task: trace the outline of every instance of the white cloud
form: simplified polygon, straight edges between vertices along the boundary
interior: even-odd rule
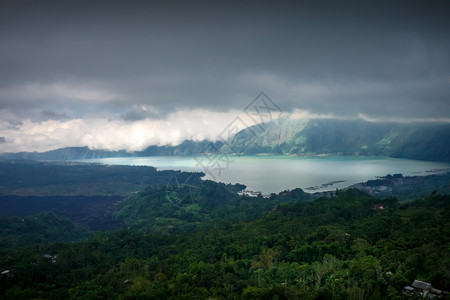
[[[9,121],[0,121],[0,137],[4,137],[6,142],[0,145],[0,152],[36,151],[41,152],[63,147],[80,146],[87,146],[92,149],[140,151],[151,145],[176,145],[187,139],[199,141],[205,139],[216,140],[221,132],[238,116],[244,120],[249,125],[253,124],[242,111],[216,112],[196,109],[179,111],[169,114],[166,119],[148,119],[133,121],[126,121],[120,118],[111,119],[99,118],[75,119],[66,121],[54,120],[35,122],[28,120],[22,121],[21,125],[12,127]]]
[[[335,118],[335,117],[329,114],[318,114],[312,113],[306,110],[297,109],[296,107],[289,115],[288,114],[289,119],[293,120],[304,119],[304,120],[322,118]]]
[[[177,145],[186,139],[198,141],[206,139],[216,141],[221,133],[225,132],[229,125],[238,117],[248,126],[254,125],[253,121],[242,111],[235,110],[226,112],[217,112],[199,109],[192,110],[181,110],[168,114],[165,119],[146,119],[131,121],[127,121],[118,116],[107,118],[96,118],[92,117],[83,119],[62,120],[50,120],[38,122],[29,119],[19,122],[9,121],[5,118],[0,118],[0,152],[38,151],[42,152],[64,147],[87,146],[92,149],[120,150],[137,151],[142,150],[152,145]],[[315,114],[305,110],[296,109],[289,113],[285,113],[284,116],[291,119],[305,119],[335,117],[337,116]],[[368,120],[374,121],[376,120],[362,114],[358,117]],[[0,116],[7,116],[5,112],[0,110]]]

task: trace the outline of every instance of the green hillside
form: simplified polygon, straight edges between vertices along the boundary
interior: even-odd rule
[[[126,230],[98,233],[81,242],[60,244],[41,244],[31,248],[8,250],[0,258],[0,298],[9,299],[207,299],[402,299],[401,289],[416,279],[430,282],[436,289],[450,290],[450,197],[434,194],[424,199],[400,205],[395,198],[380,200],[354,189],[339,192],[333,198],[320,198],[314,201],[303,201],[301,190],[273,195],[271,201],[292,200],[287,204],[278,205],[269,210],[261,209],[260,213],[253,214],[253,207],[244,203],[251,201],[263,208],[266,198],[245,199],[245,196],[236,196],[225,186],[209,182],[201,191],[197,209],[191,208],[192,217],[180,214],[183,209],[186,214],[191,200],[188,190],[178,190],[171,202],[179,208],[171,210],[156,202],[169,203],[160,189],[147,190],[125,202],[120,215],[130,227]],[[237,205],[240,212],[252,217],[242,220],[232,207]],[[157,223],[171,219],[171,224]],[[226,214],[219,214],[220,206]]]
[[[240,132],[230,145],[224,145],[222,151],[233,152],[232,149],[242,149],[237,144],[241,136],[247,138],[252,135],[254,138],[251,144],[244,148],[243,154],[270,153],[292,155],[334,154],[353,155],[377,155],[402,158],[437,161],[450,161],[450,124],[442,123],[413,123],[371,122],[360,120],[353,120],[319,119],[307,121],[282,119],[268,123],[262,130],[256,125]]]
[[[6,252],[15,249],[37,245],[37,244],[46,245],[57,242],[71,242],[80,240],[85,238],[89,235],[87,231],[75,225],[68,219],[57,215],[51,212],[43,212],[34,216],[19,218],[8,218],[0,217],[0,245],[1,243],[0,253],[4,254]]]

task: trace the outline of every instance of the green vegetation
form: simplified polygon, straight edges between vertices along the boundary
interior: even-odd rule
[[[6,250],[8,251],[33,245],[48,245],[57,242],[70,242],[82,240],[88,237],[88,232],[75,225],[68,219],[57,215],[51,212],[43,212],[32,217],[18,218],[0,218],[0,246],[1,244],[0,253],[4,254]]]
[[[0,298],[11,299],[45,298],[50,299],[162,299],[166,298],[183,299],[300,299],[401,299],[401,288],[416,279],[432,282],[435,287],[450,291],[450,196],[433,194],[423,199],[401,204],[394,198],[379,200],[355,189],[337,192],[336,196],[309,201],[299,189],[274,195],[269,198],[239,196],[230,191],[237,188],[207,181],[196,184],[150,187],[123,202],[117,215],[124,219],[129,229],[112,232],[99,232],[80,242],[51,244],[42,243],[26,248],[4,249],[0,261],[0,271],[9,271],[0,277]],[[194,198],[192,193],[194,187],[200,187]]]
[[[434,188],[444,191],[448,188],[448,174],[423,177],[404,177],[398,174],[367,182],[355,188],[326,194],[322,197],[305,193],[300,189],[273,194],[269,197],[238,195],[245,185],[229,185],[201,179],[202,174],[171,171],[158,172],[154,168],[134,167],[111,167],[96,165],[13,162],[0,164],[1,191],[15,191],[23,193],[0,195],[0,207],[3,214],[8,213],[15,217],[0,218],[0,299],[226,299],[402,299],[401,289],[416,279],[430,282],[437,288],[450,291],[450,196],[429,191]],[[82,191],[88,183],[93,186],[86,195],[56,195],[62,191]],[[114,229],[109,231],[87,231],[71,221],[93,230]],[[424,190],[429,192],[426,196],[414,201]],[[380,198],[375,198],[360,190],[364,189]],[[402,195],[401,203],[391,195]],[[140,186],[147,186],[139,192],[132,192]],[[108,195],[100,194],[109,187]],[[52,210],[29,216],[43,210]]]
[[[360,120],[351,120],[321,119],[311,120],[306,122],[302,120],[286,120],[282,119],[268,123],[265,130],[257,136],[252,144],[245,149],[245,154],[267,153],[297,155],[328,154],[385,156],[391,157],[438,161],[450,161],[450,125],[446,123],[416,123],[372,122]],[[240,132],[234,140],[239,142],[241,137],[247,137],[251,131],[256,131],[257,127],[253,126]],[[223,151],[231,151],[224,145]],[[232,145],[232,149],[239,149],[237,145]]]
[[[121,204],[115,216],[124,220],[125,224],[131,228],[154,232],[177,233],[192,229],[205,222],[221,222],[226,220],[230,222],[247,221],[272,211],[278,204],[298,201],[309,201],[311,196],[300,189],[282,193],[278,196],[274,194],[269,198],[240,196],[235,193],[246,187],[241,185],[226,185],[222,183],[217,183],[209,180],[199,181],[194,184],[192,180],[188,184],[176,185],[162,185],[152,186],[141,192],[129,198]],[[184,173],[185,177],[190,174]]]
[[[376,180],[370,180],[366,182],[354,185],[353,187],[365,192],[377,198],[386,198],[395,196],[400,202],[406,201],[410,201],[412,197],[411,194],[415,198],[425,197],[434,191],[437,191],[442,194],[450,194],[450,172],[443,174],[437,174],[425,176],[407,176],[405,177],[400,174],[389,175]]]

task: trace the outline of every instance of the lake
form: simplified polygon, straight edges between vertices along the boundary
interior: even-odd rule
[[[160,170],[200,171],[207,175],[203,178],[228,183],[241,183],[246,185],[248,190],[261,192],[262,194],[277,193],[284,190],[300,187],[307,192],[315,192],[347,187],[353,184],[365,181],[389,174],[396,174],[400,173],[406,176],[427,175],[450,171],[450,164],[446,163],[379,157],[351,156],[337,156],[307,157],[263,155],[253,156],[216,156],[212,155],[195,157],[175,156],[127,157],[77,160],[83,162],[92,162],[113,165],[153,166]]]

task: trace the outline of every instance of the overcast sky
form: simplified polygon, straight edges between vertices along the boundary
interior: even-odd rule
[[[289,116],[322,116],[376,120],[450,120],[450,1],[235,1],[46,1],[0,0],[0,152],[21,151],[42,151],[68,146],[87,146],[95,148],[139,150],[150,145],[176,144],[185,139],[215,139],[227,124],[242,113],[246,106],[263,90]]]

